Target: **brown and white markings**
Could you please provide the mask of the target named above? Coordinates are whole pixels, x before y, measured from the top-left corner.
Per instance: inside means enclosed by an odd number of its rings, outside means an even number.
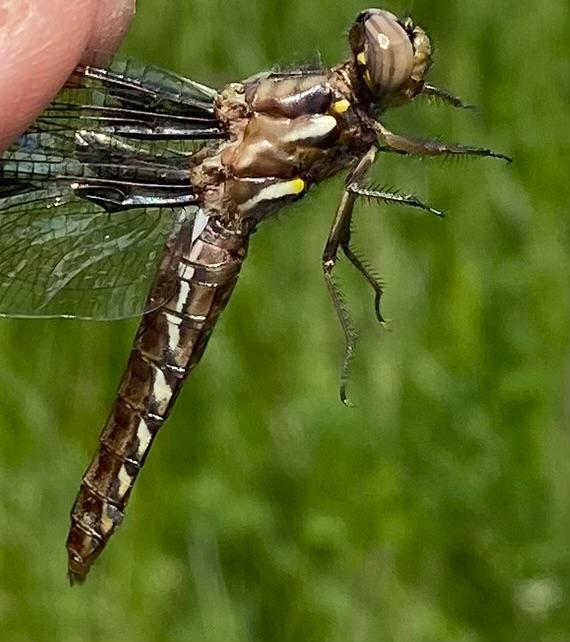
[[[409,18],[401,20],[387,11],[369,9],[359,13],[349,32],[351,58],[329,69],[263,73],[217,91],[163,70],[118,59],[77,69],[67,87],[29,131],[0,159],[0,315],[25,317],[70,316],[85,318],[120,318],[143,315],[133,349],[96,454],[85,475],[71,515],[72,524],[67,542],[70,580],[82,580],[121,521],[131,490],[156,434],[171,411],[184,379],[199,362],[216,322],[234,288],[253,231],[276,210],[304,195],[313,185],[346,168],[349,172],[322,258],[325,279],[347,342],[341,377],[341,399],[346,402],[347,366],[356,341],[332,275],[340,249],[374,289],[376,315],[380,322],[381,285],[351,247],[350,225],[356,198],[403,204],[440,214],[414,196],[379,191],[365,186],[365,175],[379,152],[433,156],[445,154],[505,157],[486,149],[411,139],[391,132],[380,122],[384,111],[422,96],[435,96],[455,107],[465,107],[459,98],[426,82],[431,53],[428,35]]]

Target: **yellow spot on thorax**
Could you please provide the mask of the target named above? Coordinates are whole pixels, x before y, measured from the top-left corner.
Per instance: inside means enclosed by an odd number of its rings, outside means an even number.
[[[305,188],[305,181],[301,178],[297,178],[290,181],[289,180],[288,186],[293,194],[296,194],[302,192]]]
[[[262,202],[276,200],[303,192],[306,187],[306,182],[299,177],[288,181],[281,181],[270,185],[262,189],[254,196],[244,203],[240,205],[240,209],[244,212],[250,210]]]
[[[344,99],[340,99],[333,103],[332,107],[334,112],[337,113],[343,113],[347,111],[350,107],[350,103],[348,100]]]
[[[361,65],[365,66],[366,64],[366,56],[364,51],[361,51],[356,57],[357,62]]]

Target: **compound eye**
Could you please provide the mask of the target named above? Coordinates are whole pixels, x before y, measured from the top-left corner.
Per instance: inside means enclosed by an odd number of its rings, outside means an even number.
[[[410,37],[395,15],[387,11],[379,10],[369,10],[360,14],[351,31],[350,40],[359,68],[363,68],[363,77],[369,88],[377,100],[395,92],[411,77],[414,63],[414,51]]]

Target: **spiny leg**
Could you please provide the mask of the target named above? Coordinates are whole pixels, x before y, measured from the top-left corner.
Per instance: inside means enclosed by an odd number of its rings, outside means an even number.
[[[323,267],[325,282],[330,295],[338,318],[342,328],[345,340],[345,350],[341,367],[340,388],[339,392],[342,403],[347,406],[351,405],[347,397],[346,391],[350,370],[350,363],[354,354],[358,337],[351,318],[346,308],[340,291],[334,280],[332,270],[334,266],[334,262],[327,262],[323,261]]]
[[[450,144],[435,140],[428,140],[416,139],[392,133],[380,123],[376,121],[374,124],[375,129],[377,130],[384,145],[379,148],[379,151],[388,151],[407,155],[428,156],[443,156],[447,155],[458,156],[474,156],[498,158],[512,163],[512,158],[489,149],[459,144]]]
[[[394,204],[404,205],[418,208],[443,218],[444,213],[431,207],[413,195],[405,195],[368,188],[363,187],[354,181],[346,185],[346,191],[357,196],[368,198],[370,200],[378,200]],[[385,323],[380,310],[380,304],[383,291],[383,285],[379,278],[375,276],[365,261],[356,254],[352,247],[350,230],[349,228],[347,233],[339,240],[344,253],[353,265],[364,277],[373,289],[375,297],[374,305],[376,317],[380,323]]]
[[[418,208],[438,216],[444,219],[445,215],[442,211],[433,208],[419,199],[419,198],[412,194],[403,195],[398,193],[390,192],[364,187],[356,183],[350,183],[346,186],[346,190],[352,193],[369,199],[379,200],[393,204],[403,205]]]
[[[343,194],[327,239],[322,260],[324,279],[345,337],[345,349],[341,369],[340,398],[345,405],[349,405],[346,393],[350,363],[356,347],[357,335],[349,314],[345,306],[339,289],[334,280],[333,272],[338,256],[338,248],[349,244],[350,236],[350,224],[354,205],[357,195],[345,190]],[[373,163],[376,154],[376,150],[373,146],[363,157],[350,175],[348,180],[349,184],[362,177]],[[373,287],[379,289],[378,301],[382,292],[381,285],[370,274],[367,278]],[[368,274],[366,268],[359,262],[362,268],[361,273]]]
[[[382,315],[380,307],[383,293],[383,284],[379,277],[373,273],[369,265],[362,258],[358,256],[352,248],[349,237],[341,242],[341,246],[344,254],[356,269],[361,273],[372,288],[374,292],[374,307],[376,318],[383,326],[386,322]]]
[[[474,109],[473,105],[464,102],[461,98],[442,88],[437,87],[428,83],[424,83],[421,93],[422,96],[426,96],[442,102],[459,109]]]

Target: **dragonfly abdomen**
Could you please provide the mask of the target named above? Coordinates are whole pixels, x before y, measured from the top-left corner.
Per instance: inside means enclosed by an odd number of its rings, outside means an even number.
[[[213,329],[233,290],[247,249],[247,237],[226,230],[213,219],[178,260],[178,277],[175,290],[166,303],[144,316],[135,339],[127,368],[122,380],[112,412],[101,434],[98,451],[84,476],[71,516],[72,525],[67,542],[69,558],[69,573],[71,581],[84,579],[90,567],[120,523],[133,485],[158,431],[168,415],[185,378],[199,362]],[[160,288],[161,275],[156,280]]]

